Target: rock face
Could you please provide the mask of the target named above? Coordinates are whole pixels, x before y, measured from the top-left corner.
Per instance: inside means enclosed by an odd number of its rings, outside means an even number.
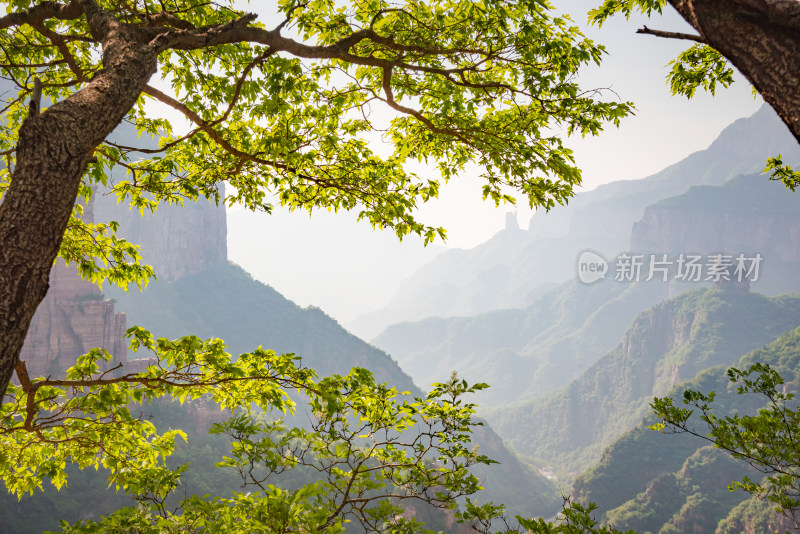
[[[115,313],[114,302],[105,299],[97,287],[81,278],[76,269],[59,261],[51,271],[49,291],[34,317],[20,356],[26,365],[31,376],[63,376],[66,369],[75,363],[76,357],[96,347],[104,348],[112,354],[115,362],[127,363],[125,339],[126,317],[124,313]],[[117,204],[113,197],[101,193],[96,195],[94,204],[85,211],[90,220],[106,221],[115,220],[121,224],[117,234],[140,246],[144,263],[153,265],[159,280],[175,281],[185,276],[202,272],[227,262],[226,223],[224,206],[220,207],[206,201],[187,203],[183,206],[163,206],[154,214],[147,213],[143,216],[138,212]]]
[[[713,212],[698,210],[683,210],[657,206],[648,208],[642,220],[634,225],[631,246],[636,251],[669,252],[760,252],[764,256],[779,261],[800,262],[800,209],[795,213],[755,213]]]
[[[185,202],[183,206],[160,206],[154,214],[146,211],[143,215],[135,210],[129,210],[125,204],[117,205],[115,197],[100,193],[96,195],[94,211],[96,220],[105,222],[113,220],[119,223],[118,235],[140,246],[143,262],[154,267],[158,279],[162,281],[176,281],[185,276],[202,272],[227,262],[227,231],[225,207],[202,199],[197,202]]]
[[[124,313],[115,313],[113,301],[105,300],[96,286],[82,279],[73,266],[66,266],[60,259],[51,272],[50,279],[50,288],[46,297],[40,305],[33,319],[19,358],[25,362],[29,373],[32,377],[41,376],[63,377],[66,369],[75,363],[77,357],[96,347],[104,348],[113,355],[115,362],[126,362],[126,344],[123,337],[126,329],[126,318]]]
[[[631,237],[631,251],[660,254],[696,253],[705,255],[721,253],[735,257],[741,253],[749,257],[761,256],[760,275],[752,279],[754,291],[769,294],[776,294],[800,290],[796,273],[800,265],[800,205],[797,198],[780,183],[769,182],[764,175],[742,175],[718,187],[701,186],[692,188],[685,194],[662,201],[648,207],[642,219],[634,225]]]
[[[634,224],[631,236],[631,250],[661,253],[697,252],[757,252],[776,261],[800,262],[800,205],[795,196],[778,183],[770,182],[762,175],[745,175],[736,178],[719,187],[693,187],[687,193],[649,206],[641,220]]]

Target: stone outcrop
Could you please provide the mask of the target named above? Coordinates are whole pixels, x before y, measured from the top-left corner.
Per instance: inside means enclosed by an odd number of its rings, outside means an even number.
[[[126,362],[126,343],[124,337],[126,322],[125,313],[115,313],[114,302],[104,299],[97,286],[82,279],[74,266],[66,266],[60,259],[51,271],[50,288],[46,297],[40,305],[33,319],[19,358],[24,361],[31,377],[44,376],[63,377],[67,368],[74,364],[77,357],[96,347],[104,348],[113,355],[115,362]]]
[[[96,347],[104,348],[114,356],[115,363],[127,363],[125,338],[126,318],[124,313],[116,313],[113,302],[105,299],[97,287],[81,278],[76,269],[59,261],[51,272],[49,289],[32,322],[20,358],[25,361],[31,376],[62,376],[67,368],[74,364],[77,357]],[[143,262],[153,266],[159,280],[175,281],[185,276],[202,272],[227,261],[226,228],[225,208],[206,201],[186,202],[184,206],[163,206],[155,213],[142,214],[123,205],[117,205],[115,198],[101,191],[96,193],[94,202],[84,210],[87,220],[107,221],[116,220],[119,224],[118,235],[140,246]],[[134,372],[147,365],[137,365],[125,366],[125,372]]]

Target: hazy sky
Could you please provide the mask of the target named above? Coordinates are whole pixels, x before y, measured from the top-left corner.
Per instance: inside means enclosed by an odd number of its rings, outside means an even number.
[[[619,130],[611,128],[597,138],[569,140],[583,173],[585,190],[613,180],[644,178],[696,151],[707,147],[725,126],[741,117],[753,114],[761,104],[741,78],[732,88],[719,91],[715,98],[701,93],[692,100],[671,96],[665,82],[666,64],[687,46],[684,42],[635,34],[644,21],[617,19],[600,28],[586,29],[588,36],[606,45],[609,52],[601,67],[589,69],[580,76],[584,87],[612,88],[621,99],[635,102],[637,115],[624,120]],[[234,207],[229,210],[229,258],[300,305],[316,305],[342,321],[381,306],[395,293],[398,283],[437,253],[443,245],[423,250],[419,239],[407,238],[401,245],[390,232],[376,232],[350,214],[319,214],[310,219],[306,213],[288,214],[278,209],[271,215],[253,214]],[[448,235],[447,247],[470,248],[485,241],[504,226],[506,212],[517,208],[481,202],[479,181],[466,175],[443,189],[439,199],[419,210],[425,223],[446,227]],[[559,10],[571,13],[575,21],[585,27],[585,13],[599,2],[586,0],[554,1]],[[671,13],[646,23],[652,28],[691,31],[680,19]],[[266,20],[271,3],[249,4]],[[526,228],[531,212],[520,206],[518,216],[521,227]]]

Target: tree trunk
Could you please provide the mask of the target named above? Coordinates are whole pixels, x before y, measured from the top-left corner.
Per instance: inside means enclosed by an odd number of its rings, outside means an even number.
[[[668,0],[671,4],[708,44],[725,56],[752,84],[785,122],[796,139],[800,142],[800,0]]]
[[[11,377],[34,312],[47,292],[49,275],[76,199],[79,185],[93,150],[118,124],[135,103],[156,68],[157,53],[131,29],[101,13],[95,13],[97,20],[89,20],[94,30],[102,34],[104,69],[87,86],[64,101],[57,103],[41,114],[28,117],[21,126],[11,183],[0,205],[0,352],[0,402]]]

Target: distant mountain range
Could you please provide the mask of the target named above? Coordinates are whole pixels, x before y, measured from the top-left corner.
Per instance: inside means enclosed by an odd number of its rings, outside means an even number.
[[[627,284],[610,281],[588,286],[574,279],[546,292],[526,309],[497,310],[472,317],[436,318],[392,325],[374,340],[375,344],[396,357],[405,371],[419,384],[427,384],[445,379],[454,369],[467,380],[487,382],[491,387],[478,395],[478,402],[483,409],[543,395],[569,382],[617,344],[632,320],[642,311],[668,297],[670,288],[666,285],[650,283]]]
[[[700,285],[711,285],[704,274],[699,284],[691,284],[671,278],[670,283],[662,283],[658,277],[647,282],[650,254],[660,258],[667,252],[674,264],[681,253],[699,255],[705,264],[714,254],[725,252],[732,261],[740,253],[749,258],[762,258],[751,289],[765,294],[778,294],[800,290],[800,212],[799,199],[779,183],[767,181],[763,175],[739,175],[720,186],[694,186],[681,195],[660,201],[646,208],[642,219],[633,225],[630,248],[645,260],[639,281],[616,282],[617,259],[611,258],[606,278],[593,284],[583,284],[576,278],[575,263],[571,266],[573,279],[546,291],[525,308],[493,311],[471,317],[432,318],[392,325],[372,341],[393,355],[418,384],[426,384],[443,378],[455,369],[468,379],[485,381],[496,387],[481,393],[481,405],[487,407],[534,398],[567,384],[618,343],[633,319],[643,311],[663,300]]]
[[[511,224],[487,243],[472,250],[445,253],[416,274],[394,305],[373,316],[373,326],[388,317],[413,316],[415,307],[429,304],[443,316],[391,324],[373,342],[393,355],[418,384],[446,377],[452,370],[495,386],[481,395],[482,413],[515,450],[537,465],[547,466],[565,481],[578,477],[574,492],[584,501],[598,501],[604,516],[618,528],[658,533],[705,532],[757,532],[767,524],[781,529],[781,521],[768,509],[744,495],[727,492],[727,483],[748,473],[741,464],[684,436],[659,436],[641,426],[653,396],[667,394],[675,385],[698,376],[724,377],[724,367],[739,363],[739,358],[800,324],[800,294],[784,295],[800,289],[800,198],[759,173],[767,156],[782,153],[787,161],[800,161],[800,149],[771,111],[764,108],[752,117],[735,122],[708,148],[646,180],[614,183],[578,196],[570,205],[533,219],[532,230],[525,232]],[[671,271],[665,280],[647,280],[648,270],[658,259],[674,266],[684,256],[698,256],[706,272],[693,283],[685,283]],[[759,259],[759,268],[748,281],[727,280],[732,270],[712,285],[711,271],[719,262],[732,261],[738,255]],[[608,262],[605,278],[589,284],[577,280],[577,255],[586,248]],[[782,359],[800,351],[799,330],[749,358]],[[621,281],[621,267],[633,257],[642,258],[642,276]],[[784,364],[791,377],[798,376],[796,368]]]
[[[470,316],[497,309],[520,308],[532,304],[545,290],[574,276],[575,262],[578,252],[588,247],[610,258],[629,248],[632,226],[643,217],[646,207],[663,199],[683,194],[693,185],[720,185],[739,174],[759,172],[764,168],[766,158],[781,153],[787,162],[800,161],[800,147],[773,111],[766,105],[753,116],[735,121],[706,149],[697,152],[658,173],[644,179],[613,182],[576,196],[565,206],[558,206],[548,213],[535,213],[528,231],[521,230],[513,223],[484,244],[469,250],[450,250],[438,256],[401,285],[395,298],[384,308],[366,313],[346,325],[353,332],[368,339],[374,338],[390,325],[426,317]]]

